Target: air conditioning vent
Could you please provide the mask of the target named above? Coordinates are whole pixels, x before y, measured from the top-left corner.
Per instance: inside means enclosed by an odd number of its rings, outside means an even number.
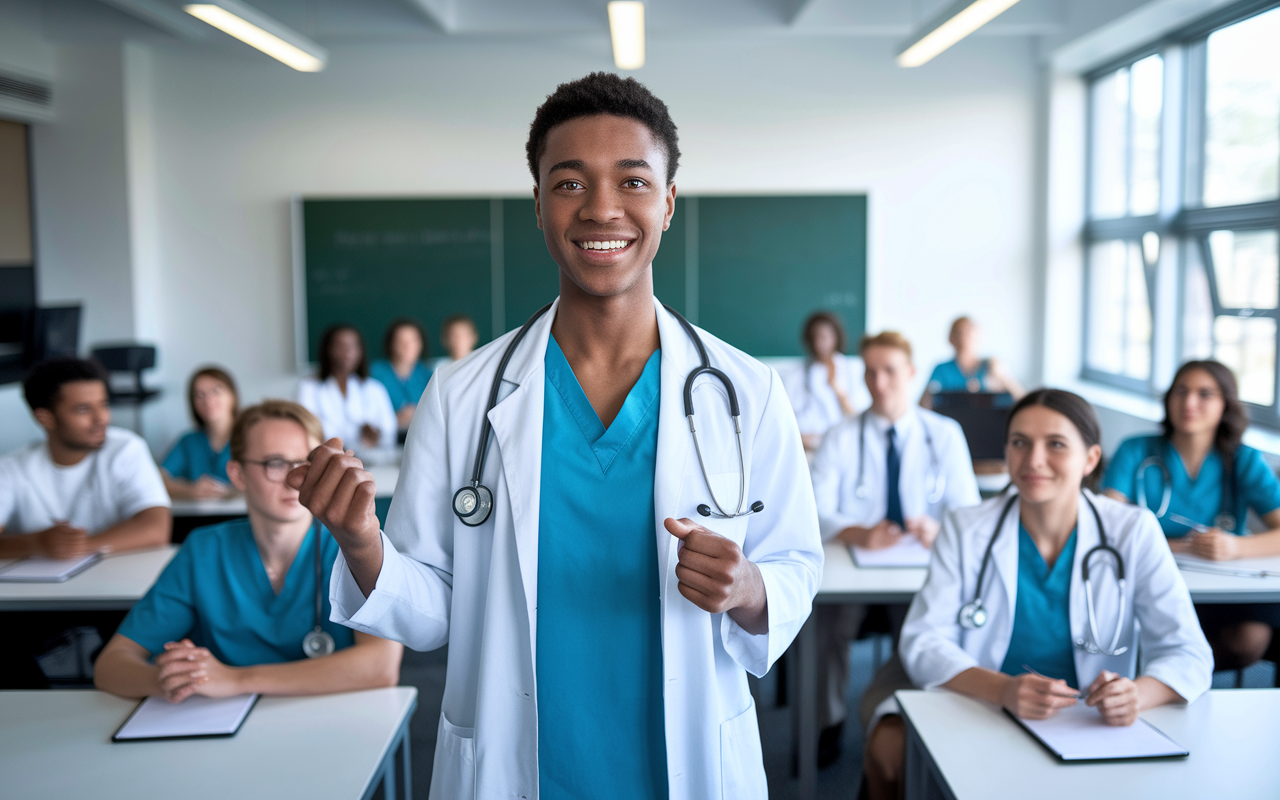
[[[32,82],[30,79],[18,78],[11,75],[0,73],[0,97],[8,97],[43,106],[51,105],[52,94],[50,86]]]

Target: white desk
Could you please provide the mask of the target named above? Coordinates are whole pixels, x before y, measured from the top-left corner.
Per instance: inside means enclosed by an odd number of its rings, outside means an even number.
[[[922,586],[927,575],[927,568],[893,569],[863,569],[856,565],[847,547],[829,542],[825,548],[825,560],[822,580],[813,604],[874,603],[909,603]],[[802,628],[795,645],[794,711],[800,797],[804,800],[814,797],[816,785],[816,753],[817,743],[816,628],[812,616]],[[1183,575],[1194,601],[1200,603],[1280,602],[1280,578],[1263,578],[1230,576],[1183,570]],[[1280,571],[1280,557],[1217,563],[1247,570],[1266,569]]]
[[[177,546],[170,545],[154,549],[107,556],[77,575],[61,583],[14,583],[0,582],[0,611],[128,610],[143,597],[178,550]]]
[[[171,507],[174,517],[239,516],[247,513],[244,497],[238,495],[232,498],[208,500],[173,500]],[[376,486],[376,498],[391,498],[398,481],[399,466],[394,464],[377,466],[369,466],[368,471],[373,475]]]
[[[1280,689],[1211,691],[1189,706],[1165,706],[1142,713],[1143,717],[1191,752],[1187,759],[1100,763],[1062,764],[1000,710],[983,702],[944,691],[909,691],[896,694],[909,727],[905,784],[907,799],[944,798],[948,800],[1022,800],[1026,798],[1076,800],[1089,797],[1182,799],[1227,798],[1234,800],[1271,799],[1280,794],[1280,760],[1274,756],[1280,739]]]
[[[57,800],[132,800],[159,792],[189,799],[313,798],[367,800],[382,785],[387,799],[411,796],[408,725],[417,703],[417,690],[409,686],[343,694],[304,698],[261,698],[235,737],[113,744],[109,739],[137,703],[95,691],[0,692],[0,789],[6,797]]]

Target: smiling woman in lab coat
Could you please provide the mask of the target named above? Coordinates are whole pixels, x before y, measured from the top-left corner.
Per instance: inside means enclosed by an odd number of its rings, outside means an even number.
[[[763,675],[801,628],[820,580],[822,555],[814,500],[798,429],[776,372],[703,332],[709,362],[734,383],[741,414],[741,461],[724,385],[704,372],[692,386],[701,460],[683,409],[682,389],[700,360],[693,338],[653,296],[651,264],[675,209],[676,134],[665,105],[632,79],[597,73],[560,87],[537,112],[528,144],[538,222],[559,272],[560,298],[529,330],[506,365],[499,400],[488,416],[494,434],[481,483],[493,491],[493,514],[477,527],[467,527],[453,511],[454,492],[469,485],[490,385],[514,333],[435,373],[415,413],[385,534],[378,532],[372,479],[336,440],[318,449],[289,479],[343,547],[331,587],[335,620],[424,651],[449,644],[449,660],[431,787],[432,798],[764,798],[767,794],[757,722],[746,674]],[[746,506],[762,501],[764,510],[727,519],[699,515],[698,505],[735,507],[743,478]]]
[[[1006,457],[1015,494],[1001,494],[976,507],[949,512],[936,542],[926,584],[913,601],[901,634],[899,656],[911,683],[922,688],[944,687],[1003,707],[1023,718],[1044,719],[1084,697],[1110,725],[1132,725],[1141,710],[1171,702],[1192,702],[1210,687],[1213,660],[1184,583],[1152,513],[1088,492],[1100,471],[1099,424],[1088,402],[1069,392],[1043,388],[1024,397],[1011,411],[1006,434]],[[882,703],[868,743],[867,773],[872,798],[894,796],[902,776],[904,727],[891,698]],[[1106,542],[1123,558],[1125,583],[1118,583],[1113,553],[1094,549],[1102,542],[1098,521],[1104,526]],[[1087,557],[1097,626],[1091,626],[1082,567]],[[966,626],[962,620],[980,596],[986,624]],[[977,582],[994,530],[996,537],[981,587]],[[1137,650],[1142,649],[1143,673],[1137,671]]]

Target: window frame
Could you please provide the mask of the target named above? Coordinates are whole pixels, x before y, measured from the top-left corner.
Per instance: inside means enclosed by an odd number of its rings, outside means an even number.
[[[1276,319],[1275,389],[1270,407],[1247,403],[1252,423],[1280,430],[1280,309],[1225,309],[1220,302],[1208,236],[1212,231],[1273,229],[1280,232],[1280,186],[1277,199],[1230,206],[1202,207],[1203,158],[1206,123],[1207,39],[1216,31],[1279,7],[1280,0],[1247,0],[1221,10],[1084,74],[1086,94],[1085,126],[1084,224],[1082,233],[1083,285],[1080,378],[1155,399],[1161,396],[1172,373],[1158,367],[1159,341],[1169,341],[1175,363],[1185,362],[1183,324],[1191,248],[1201,248],[1200,259],[1209,282],[1213,316]],[[1132,174],[1132,107],[1126,129],[1126,216],[1096,220],[1093,216],[1095,85],[1103,78],[1158,53],[1162,57],[1164,86],[1161,110],[1160,179],[1161,208],[1155,215],[1128,216]],[[1155,264],[1144,262],[1152,323],[1150,375],[1146,380],[1107,372],[1088,365],[1091,318],[1092,249],[1096,243],[1111,240],[1140,241],[1147,231],[1159,235],[1161,255]],[[1173,304],[1161,304],[1163,280],[1175,281]],[[1161,269],[1169,250],[1173,268]],[[1180,152],[1167,153],[1170,146]]]

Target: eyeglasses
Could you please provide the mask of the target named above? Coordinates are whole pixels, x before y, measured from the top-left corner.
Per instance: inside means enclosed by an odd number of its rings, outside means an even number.
[[[263,467],[267,479],[273,482],[282,482],[289,472],[298,467],[308,464],[307,460],[291,461],[280,458],[271,458],[263,461],[240,460],[242,464],[254,464]]]
[[[1173,396],[1183,401],[1193,394],[1201,401],[1207,402],[1221,397],[1221,393],[1212,389],[1204,388],[1194,391],[1194,392],[1185,387],[1179,386],[1172,391]]]

